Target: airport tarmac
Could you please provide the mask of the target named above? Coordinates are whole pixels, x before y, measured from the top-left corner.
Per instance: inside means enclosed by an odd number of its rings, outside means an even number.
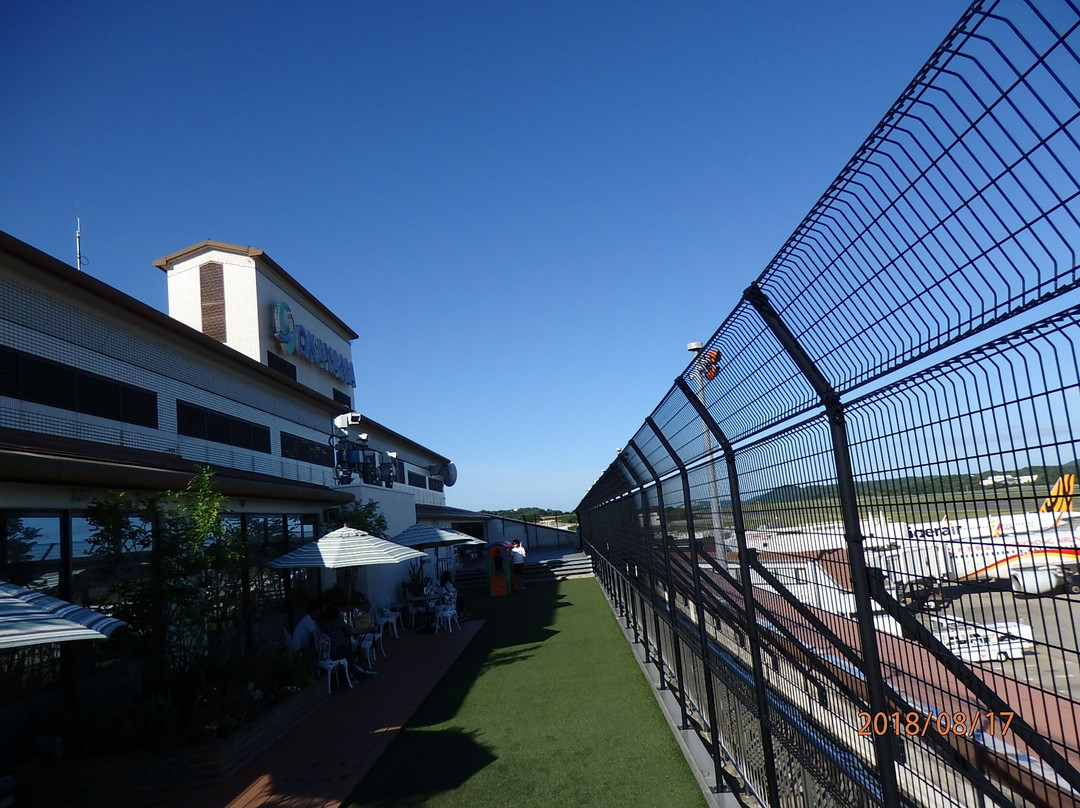
[[[974,623],[1019,622],[1032,626],[1037,651],[1033,654],[1026,654],[1023,659],[968,664],[987,666],[1036,686],[1080,701],[1080,595],[1061,594],[1038,596],[1018,596],[1008,590],[990,590],[965,587],[961,595],[957,586],[950,594],[959,594],[945,610],[921,614],[924,623],[932,616],[951,617]]]

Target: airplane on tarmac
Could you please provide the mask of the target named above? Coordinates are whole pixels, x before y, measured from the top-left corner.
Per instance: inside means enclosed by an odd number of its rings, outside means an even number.
[[[940,582],[1007,581],[1015,592],[1026,594],[1046,594],[1064,587],[1080,593],[1080,513],[1071,511],[1076,474],[1064,474],[1056,482],[1038,512],[957,520],[944,519],[938,523],[907,524],[907,538],[895,550],[880,554],[870,563],[884,570],[899,593],[924,590]]]

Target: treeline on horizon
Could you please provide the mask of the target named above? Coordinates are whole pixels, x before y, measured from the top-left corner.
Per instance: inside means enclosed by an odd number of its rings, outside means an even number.
[[[912,476],[893,479],[855,480],[856,495],[861,499],[890,498],[902,498],[906,499],[954,493],[983,492],[998,497],[1004,489],[1012,496],[1033,496],[1046,497],[1057,479],[1065,473],[1078,473],[1076,460],[1071,463],[1052,466],[1031,466],[1013,471],[990,470],[973,475],[948,475]],[[816,500],[834,497],[837,491],[836,483],[815,485],[796,485],[782,486],[757,496],[745,498],[744,504],[791,503],[795,501]],[[1019,483],[1007,480],[984,486],[982,481],[993,476],[1023,477],[1036,476],[1034,481]]]
[[[514,509],[482,509],[481,512],[504,518],[533,523],[537,523],[543,519],[552,519],[557,517],[560,522],[577,523],[577,516],[572,512],[566,512],[558,510],[535,507],[527,507]]]

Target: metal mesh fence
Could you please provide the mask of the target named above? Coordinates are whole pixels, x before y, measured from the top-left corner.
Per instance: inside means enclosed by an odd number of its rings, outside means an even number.
[[[770,806],[1078,806],[1080,798],[1080,511],[1073,508],[1080,410],[1080,268],[1075,245],[1080,244],[1080,100],[1080,9],[1066,0],[976,2],[578,506],[579,520],[601,581],[681,705],[683,726],[694,729],[713,755],[716,782]]]

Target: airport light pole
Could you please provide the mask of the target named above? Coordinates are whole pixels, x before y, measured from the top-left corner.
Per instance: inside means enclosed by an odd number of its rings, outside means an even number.
[[[690,375],[696,381],[696,394],[703,407],[708,408],[705,393],[705,380],[713,378],[720,355],[718,350],[705,351],[702,342],[689,342],[686,349],[694,354],[695,358]],[[707,466],[707,473],[711,521],[714,537],[717,547],[716,552],[717,560],[723,569],[728,569],[726,544],[720,524],[719,497],[715,463],[710,461]],[[712,435],[704,419],[700,419],[704,453],[707,458],[713,451]]]

